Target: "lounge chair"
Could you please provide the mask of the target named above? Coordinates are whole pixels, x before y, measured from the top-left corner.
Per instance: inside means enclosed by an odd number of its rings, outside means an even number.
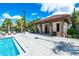
[[[16,34],[16,31],[13,31],[13,34]]]
[[[2,31],[0,31],[0,39],[2,36]]]
[[[2,33],[3,38],[6,34],[6,32],[2,32]]]
[[[2,35],[6,35],[6,32],[2,32]]]
[[[11,35],[11,31],[9,31],[8,34]]]

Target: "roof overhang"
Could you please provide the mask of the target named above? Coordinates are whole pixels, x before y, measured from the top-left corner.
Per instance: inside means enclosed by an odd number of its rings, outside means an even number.
[[[62,15],[57,15],[53,16],[43,19],[39,20],[35,22],[32,23],[35,24],[48,23],[53,22],[64,21],[68,23],[69,23],[70,17],[72,17],[68,14],[64,14]]]

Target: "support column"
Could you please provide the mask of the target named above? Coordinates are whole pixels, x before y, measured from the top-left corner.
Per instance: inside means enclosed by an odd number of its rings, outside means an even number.
[[[63,38],[65,34],[64,33],[64,21],[62,21],[61,24],[61,35]]]
[[[44,35],[45,33],[45,24],[42,24],[42,31]]]
[[[37,28],[38,30],[37,25],[37,23],[35,26],[35,33],[39,33],[38,32]]]
[[[67,33],[68,27],[66,22],[64,22],[64,37],[68,36],[67,35]]]
[[[41,27],[39,23],[38,25],[38,29],[40,34],[41,34]]]
[[[49,26],[50,34],[51,36],[53,31],[52,24],[52,23],[49,23]]]
[[[40,32],[42,35],[42,24],[40,24]]]

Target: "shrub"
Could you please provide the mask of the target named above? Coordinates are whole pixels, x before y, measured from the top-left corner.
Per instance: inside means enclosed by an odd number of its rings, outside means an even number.
[[[73,33],[72,38],[79,38],[79,35],[78,34],[74,34]]]
[[[4,32],[7,32],[6,28],[2,28],[3,33]]]
[[[77,30],[71,27],[72,28],[68,29],[67,33],[70,35],[77,34]]]
[[[32,29],[29,29],[28,32],[33,33],[36,31]]]
[[[14,31],[18,30],[17,29],[16,26],[12,26],[14,27],[11,27],[11,32]]]

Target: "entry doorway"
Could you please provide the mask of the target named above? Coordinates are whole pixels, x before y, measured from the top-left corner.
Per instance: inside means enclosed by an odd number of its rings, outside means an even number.
[[[37,27],[37,33],[39,33],[39,29]]]
[[[58,22],[56,25],[56,31],[59,32],[60,32],[60,24]]]
[[[45,34],[48,34],[49,33],[49,29],[48,25],[45,25]]]

